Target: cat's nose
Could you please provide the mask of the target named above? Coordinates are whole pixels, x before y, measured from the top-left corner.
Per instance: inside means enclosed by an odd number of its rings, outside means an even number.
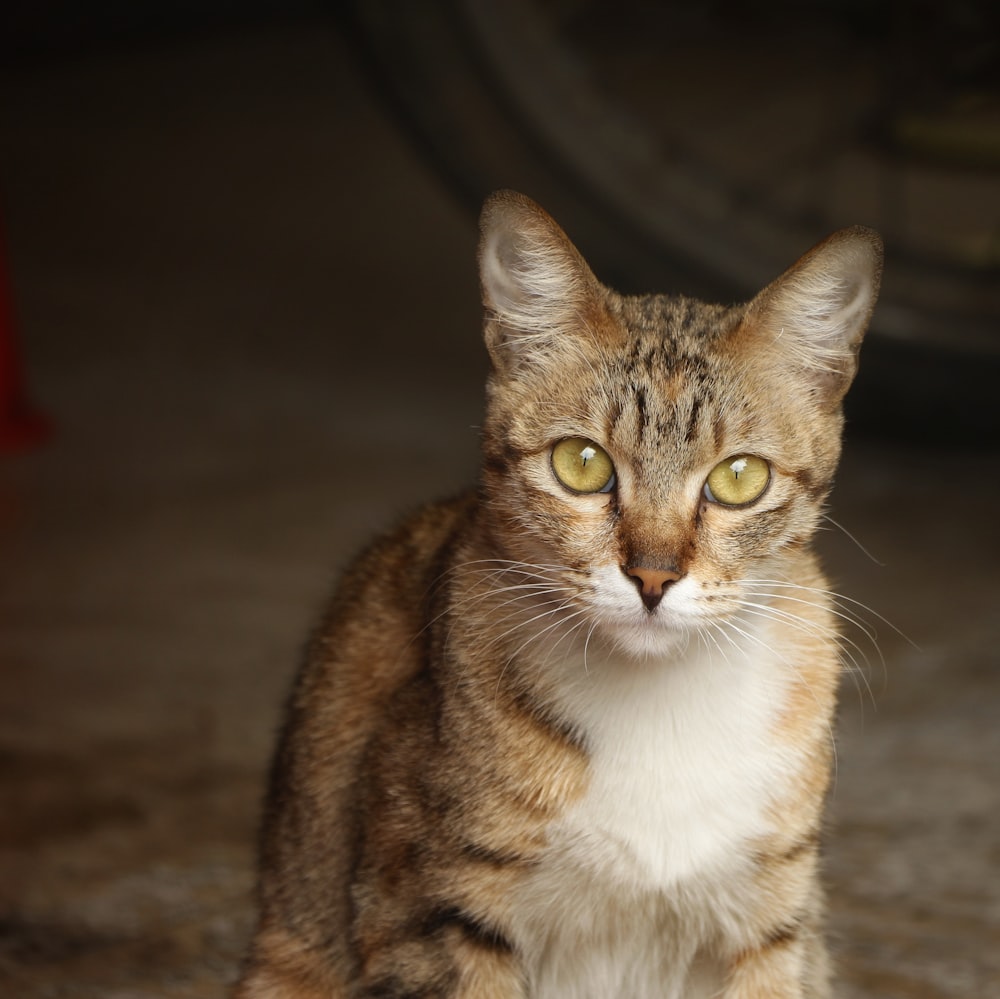
[[[673,569],[656,569],[637,566],[635,567],[624,567],[625,574],[634,580],[639,590],[642,601],[649,611],[653,611],[661,601],[668,587],[673,583],[682,578],[682,573]]]

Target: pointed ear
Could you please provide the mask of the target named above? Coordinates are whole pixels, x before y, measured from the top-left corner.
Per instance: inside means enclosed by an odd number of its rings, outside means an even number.
[[[479,258],[483,300],[486,311],[484,337],[495,368],[500,372],[510,372],[529,362],[535,362],[567,350],[579,350],[581,337],[601,299],[601,287],[583,259],[555,221],[529,198],[512,191],[498,191],[486,200],[481,216]]]
[[[747,318],[755,336],[770,354],[777,354],[779,362],[811,377],[817,390],[833,404],[839,403],[857,372],[857,352],[870,320],[880,285],[883,249],[881,237],[873,230],[858,226],[840,230],[810,250],[794,265],[756,297],[749,306]]]

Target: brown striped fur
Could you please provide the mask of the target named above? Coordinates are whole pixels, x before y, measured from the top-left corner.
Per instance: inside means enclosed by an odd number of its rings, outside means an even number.
[[[241,999],[419,997],[597,999],[725,995],[726,999],[815,999],[829,994],[818,871],[821,814],[831,767],[831,725],[839,673],[837,634],[826,582],[808,548],[839,458],[842,402],[877,292],[881,257],[878,236],[860,228],[835,233],[747,305],[721,307],[669,296],[622,297],[601,285],[557,225],[527,198],[501,191],[484,207],[480,256],[490,358],[481,480],[475,493],[424,508],[365,552],[345,575],[296,681],[273,771],[262,840],[259,927],[236,994]],[[554,444],[569,436],[594,440],[612,457],[617,478],[608,492],[577,495],[557,481],[549,458]],[[713,466],[740,453],[764,457],[772,476],[762,496],[747,506],[723,507],[702,489]],[[637,570],[669,581],[658,606],[645,607],[635,584]]]

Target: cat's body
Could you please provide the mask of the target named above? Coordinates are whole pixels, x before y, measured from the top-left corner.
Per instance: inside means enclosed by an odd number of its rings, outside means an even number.
[[[726,309],[672,297],[621,298],[599,285],[556,225],[526,198],[503,193],[486,206],[481,256],[491,374],[479,489],[468,496],[424,509],[364,554],[347,574],[299,677],[274,771],[262,853],[260,927],[238,993],[243,999],[452,996],[467,999],[658,999],[819,997],[828,995],[817,856],[839,667],[835,620],[825,582],[808,546],[839,456],[840,406],[877,290],[880,250],[875,234],[857,228],[830,238],[749,305]]]

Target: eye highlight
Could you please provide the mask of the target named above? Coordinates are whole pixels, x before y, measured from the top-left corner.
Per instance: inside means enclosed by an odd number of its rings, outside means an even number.
[[[751,455],[736,455],[728,458],[716,465],[707,478],[704,488],[705,498],[721,505],[735,507],[747,505],[757,500],[765,491],[770,481],[770,465],[762,458]]]
[[[551,455],[551,466],[556,477],[563,486],[574,493],[586,494],[611,492],[616,481],[613,463],[606,451],[594,442],[582,437],[572,437],[560,441],[554,445]]]

